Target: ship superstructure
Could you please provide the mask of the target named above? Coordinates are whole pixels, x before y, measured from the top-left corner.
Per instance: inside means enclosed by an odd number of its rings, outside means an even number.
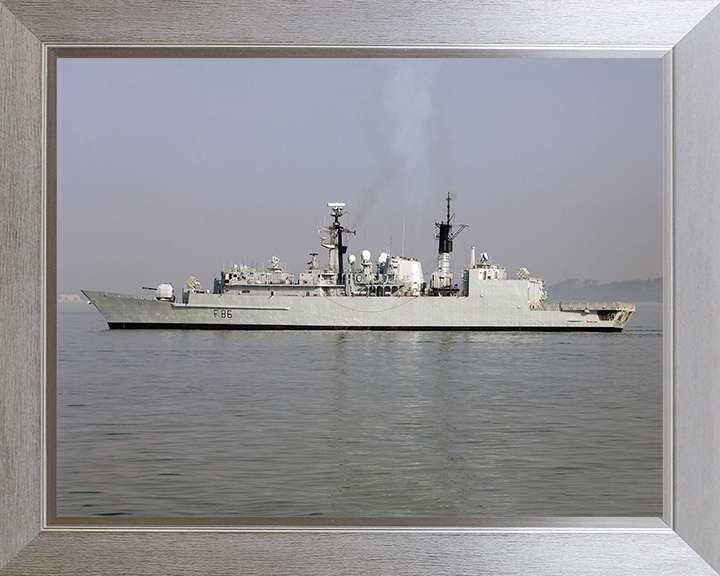
[[[621,331],[636,307],[631,303],[583,303],[547,305],[545,283],[522,267],[515,278],[508,278],[505,268],[493,263],[487,253],[482,253],[476,262],[475,247],[471,249],[470,264],[457,274],[450,269],[453,240],[467,225],[458,225],[454,233],[448,193],[446,220],[436,223],[438,246],[437,266],[426,283],[420,260],[382,252],[375,261],[368,249],[361,250],[359,262],[354,254],[346,255],[348,249],[344,239],[354,233],[339,222],[345,212],[345,203],[327,203],[334,221],[328,226],[319,228],[321,246],[328,250],[328,265],[323,268],[318,264],[317,253],[313,252],[305,273],[291,274],[274,255],[263,271],[243,265],[221,271],[211,290],[204,290],[196,277],[190,277],[177,300],[172,283],[157,285],[154,296],[133,295],[83,290],[90,303],[95,305],[112,328],[302,329],[456,330]]]

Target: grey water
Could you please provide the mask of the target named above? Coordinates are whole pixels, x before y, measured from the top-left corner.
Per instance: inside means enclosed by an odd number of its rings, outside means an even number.
[[[58,313],[57,398],[57,514],[61,517],[96,516],[165,517],[364,517],[660,516],[662,512],[662,306],[640,306],[623,333],[354,332],[110,330],[98,312]]]

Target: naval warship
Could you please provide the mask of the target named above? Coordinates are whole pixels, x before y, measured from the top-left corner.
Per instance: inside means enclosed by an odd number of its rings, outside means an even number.
[[[368,250],[362,250],[359,263],[355,255],[347,254],[345,238],[354,233],[339,222],[345,211],[345,203],[327,203],[334,222],[317,230],[322,234],[321,245],[329,251],[329,265],[321,267],[314,251],[305,273],[291,274],[274,255],[264,270],[237,265],[222,271],[214,283],[212,291],[203,289],[197,277],[190,277],[177,298],[172,283],[163,283],[154,288],[154,295],[134,295],[86,290],[81,291],[104,317],[110,329],[295,329],[352,330],[461,330],[524,331],[622,331],[636,307],[627,303],[570,303],[548,304],[544,280],[531,276],[527,269],[521,267],[515,278],[508,278],[505,267],[493,263],[485,252],[477,258],[472,247],[469,264],[460,272],[450,271],[453,240],[467,225],[453,226],[448,194],[446,219],[435,223],[438,254],[435,267],[426,283],[420,260],[381,252],[375,261]]]

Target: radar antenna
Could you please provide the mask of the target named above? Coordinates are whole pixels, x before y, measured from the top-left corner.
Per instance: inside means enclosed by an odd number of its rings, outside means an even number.
[[[327,206],[331,208],[330,214],[334,217],[336,221],[344,214],[344,209],[346,205],[345,203],[339,203],[336,202],[332,203],[328,203]]]
[[[318,269],[319,267],[317,261],[317,259],[318,253],[314,252],[310,252],[312,253],[309,253],[311,257],[311,261],[306,264],[312,268],[310,269]]]

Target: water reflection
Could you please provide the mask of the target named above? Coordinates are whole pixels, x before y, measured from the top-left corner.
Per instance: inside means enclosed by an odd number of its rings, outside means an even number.
[[[661,379],[662,332],[642,324],[622,334],[568,334],[437,332],[258,332],[156,331],[120,332],[97,329],[94,315],[75,315],[60,322],[58,363],[59,447],[59,514],[298,516],[376,516],[659,515],[662,502]]]

